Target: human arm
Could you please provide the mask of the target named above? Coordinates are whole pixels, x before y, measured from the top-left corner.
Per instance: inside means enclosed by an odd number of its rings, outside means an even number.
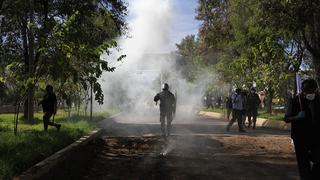
[[[157,103],[160,99],[160,94],[157,94],[154,98],[154,100],[156,103],[157,106]]]
[[[305,115],[304,111],[301,111],[300,106],[298,100],[298,99],[296,96],[294,99],[290,99],[288,105],[284,120],[287,123],[289,123],[297,121],[304,118],[305,116]]]
[[[258,95],[256,93],[257,106],[258,108],[260,106],[261,102],[261,101]]]

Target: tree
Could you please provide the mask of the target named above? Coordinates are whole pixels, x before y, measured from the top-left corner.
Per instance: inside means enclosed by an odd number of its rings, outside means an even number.
[[[219,49],[220,53],[217,63],[215,66],[221,77],[227,81],[240,87],[244,86],[251,87],[254,81],[257,84],[258,88],[266,90],[268,97],[268,112],[271,112],[271,103],[274,96],[278,94],[284,81],[288,79],[289,74],[286,70],[286,63],[292,63],[294,58],[289,59],[285,52],[289,46],[289,40],[282,38],[278,38],[285,32],[265,26],[261,20],[261,15],[259,12],[259,5],[257,1],[249,0],[233,0],[229,1],[199,1],[200,7],[209,8],[206,12],[201,14],[202,19],[209,23],[203,23],[200,31],[200,39],[210,39],[208,43],[212,43],[212,47],[224,47]],[[205,33],[201,30],[213,29]],[[208,7],[204,6],[209,3]],[[219,28],[220,27],[228,27],[226,28]],[[216,30],[217,27],[219,31]]]
[[[180,44],[176,44],[177,48],[177,52],[180,56],[177,61],[179,69],[187,80],[191,82],[196,80],[197,75],[199,74],[201,69],[203,65],[199,54],[199,42],[194,35],[189,35],[187,36],[181,40]]]
[[[288,36],[292,39],[301,38],[304,46],[309,51],[312,56],[316,79],[320,84],[320,44],[319,46],[320,38],[320,25],[319,21],[320,17],[320,1],[308,0],[269,0],[263,0],[258,2],[261,9],[261,15],[265,21],[264,23],[268,26],[286,31]]]
[[[230,1],[222,0],[199,0],[198,3],[197,14],[196,18],[202,22],[201,26],[199,30],[199,40],[200,42],[199,49],[205,63],[208,64],[214,64],[218,62],[219,57],[225,53],[228,48],[229,44],[233,39],[232,27],[230,21]]]
[[[1,30],[1,48],[5,49],[1,55],[1,59],[14,63],[9,65],[8,72],[17,74],[15,76],[20,76],[28,93],[26,107],[26,116],[29,122],[33,122],[33,112],[34,92],[38,82],[49,78],[63,82],[70,78],[76,83],[80,82],[87,89],[89,77],[94,77],[94,90],[97,100],[102,104],[103,96],[100,85],[97,80],[101,75],[104,70],[110,71],[115,70],[105,61],[100,60],[100,54],[104,52],[109,53],[109,48],[117,46],[113,39],[121,34],[125,31],[125,24],[124,17],[126,14],[126,6],[122,0],[81,0],[61,1],[45,0],[41,1],[35,0],[24,1],[16,0],[3,0],[0,15],[2,15]]]

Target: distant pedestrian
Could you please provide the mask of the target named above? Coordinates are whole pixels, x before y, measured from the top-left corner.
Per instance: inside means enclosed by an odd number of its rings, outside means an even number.
[[[48,127],[48,125],[53,126],[54,126],[58,129],[56,130],[60,130],[61,125],[50,121],[50,118],[57,113],[57,99],[55,93],[53,92],[53,88],[51,85],[47,85],[46,88],[46,93],[42,101],[39,102],[39,106],[41,103],[43,110],[44,114],[43,119],[44,126],[44,130],[47,131]]]
[[[226,99],[226,107],[227,115],[227,119],[230,120],[230,115],[232,111],[232,101],[231,96],[227,96]]]
[[[207,92],[206,94],[205,101],[207,109],[212,108],[213,108],[213,103],[214,99],[212,93],[211,92]]]
[[[317,82],[313,79],[309,79],[302,82],[302,93],[293,98],[290,102],[285,116],[285,122],[291,123],[291,136],[293,140],[295,148],[296,156],[300,177],[303,180],[320,180],[320,143],[319,139],[320,135],[320,95],[316,90],[318,87]]]
[[[242,90],[241,93],[241,94],[243,98],[243,106],[242,115],[242,119],[243,127],[245,127],[245,123],[246,119],[247,115],[246,117],[247,107],[247,100],[248,92],[246,90]]]
[[[163,89],[163,91],[159,93],[154,97],[154,101],[157,103],[160,99],[160,114],[161,130],[164,137],[169,136],[171,132],[171,125],[173,118],[173,113],[175,112],[176,100],[174,95],[169,90],[169,85],[166,83],[165,82]],[[166,122],[167,119],[167,124]]]
[[[227,126],[226,130],[229,131],[231,126],[232,126],[235,121],[237,120],[238,124],[239,132],[245,132],[244,128],[243,127],[243,118],[244,104],[244,100],[243,96],[241,92],[241,89],[237,88],[235,94],[232,95],[232,118],[228,125]]]
[[[257,93],[256,94],[256,89],[253,87],[252,87],[248,96],[247,95],[246,106],[246,114],[248,118],[248,123],[249,121],[248,127],[250,128],[253,122],[253,129],[257,128],[256,127],[256,122],[258,113],[258,109],[261,102],[261,101]]]

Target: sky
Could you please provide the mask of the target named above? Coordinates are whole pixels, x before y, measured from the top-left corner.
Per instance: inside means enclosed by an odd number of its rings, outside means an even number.
[[[184,36],[192,34],[196,35],[198,32],[199,27],[201,22],[195,19],[196,13],[197,4],[197,0],[173,0],[173,6],[172,8],[175,13],[176,17],[177,16],[175,21],[173,33],[172,37],[172,41],[176,43],[179,43]]]
[[[172,18],[173,16],[172,25],[172,30],[170,36],[170,40],[169,49],[173,50],[177,49],[175,44],[181,42],[182,38],[186,37],[185,36],[193,34],[193,35],[197,35],[199,27],[201,22],[195,19],[196,14],[197,2],[199,0],[170,0],[172,12],[173,13]],[[130,12],[130,7],[129,8],[129,13],[127,18],[129,23],[133,21],[134,17],[133,16]],[[132,0],[128,0],[129,2],[129,7],[130,3],[134,3],[136,1]]]

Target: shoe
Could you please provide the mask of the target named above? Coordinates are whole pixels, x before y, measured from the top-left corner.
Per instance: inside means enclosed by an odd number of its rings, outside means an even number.
[[[246,131],[242,129],[240,130],[238,131],[240,132],[246,132]]]
[[[57,124],[56,127],[58,131],[60,130],[61,126],[61,124]]]

